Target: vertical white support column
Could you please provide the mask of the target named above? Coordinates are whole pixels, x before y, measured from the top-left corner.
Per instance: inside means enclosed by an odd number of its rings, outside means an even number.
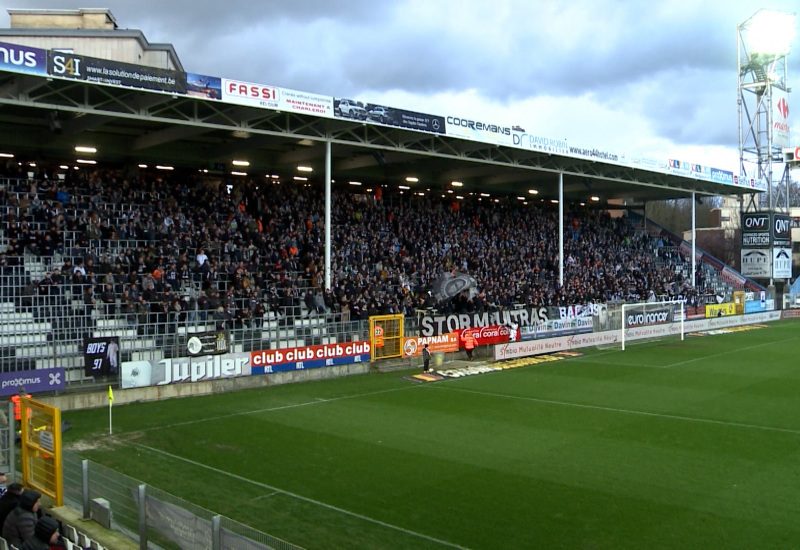
[[[694,191],[692,193],[692,231],[691,235],[692,241],[692,256],[691,261],[692,271],[691,282],[693,288],[696,288],[696,218],[696,195]]]
[[[332,179],[331,144],[331,140],[326,140],[325,145],[325,247],[324,251],[325,273],[325,289],[331,289],[332,282],[331,269],[331,185]]]
[[[559,220],[559,286],[563,288],[564,282],[564,207],[563,184],[563,173],[559,171],[559,196],[558,200]]]

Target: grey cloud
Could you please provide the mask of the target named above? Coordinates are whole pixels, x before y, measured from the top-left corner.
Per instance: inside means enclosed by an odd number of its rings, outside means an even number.
[[[675,0],[671,2],[576,1],[566,5],[518,0],[440,0],[426,4],[408,0],[350,1],[310,0],[279,1],[229,0],[221,3],[203,0],[81,0],[82,7],[109,7],[122,27],[141,29],[151,42],[173,42],[186,70],[333,95],[369,99],[369,93],[397,90],[427,95],[472,90],[502,104],[536,96],[580,97],[588,94],[608,105],[624,102],[647,118],[658,133],[680,142],[735,144],[736,27],[762,6],[745,2]],[[37,0],[36,8],[75,8],[73,1]],[[795,40],[796,52],[789,57],[790,74],[800,74],[800,38]],[[792,0],[775,0],[774,8],[797,11]],[[3,11],[13,2],[0,0]]]

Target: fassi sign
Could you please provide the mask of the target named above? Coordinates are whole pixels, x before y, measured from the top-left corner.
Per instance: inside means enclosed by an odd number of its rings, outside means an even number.
[[[223,82],[223,92],[226,97],[236,99],[244,99],[248,100],[276,102],[280,100],[280,91],[278,88],[264,85],[230,80],[225,79]]]

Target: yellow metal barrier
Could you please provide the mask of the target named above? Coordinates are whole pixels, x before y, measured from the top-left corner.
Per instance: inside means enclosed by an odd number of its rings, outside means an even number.
[[[21,452],[23,484],[36,490],[54,500],[57,507],[63,505],[63,485],[61,423],[60,409],[24,396],[20,401],[21,407]]]
[[[386,315],[369,317],[370,327],[371,355],[372,362],[379,359],[396,358],[402,358],[403,354],[403,339],[404,333],[403,314],[396,314],[394,315]]]
[[[735,314],[745,314],[745,307],[746,293],[743,291],[733,291],[733,302],[735,306]]]

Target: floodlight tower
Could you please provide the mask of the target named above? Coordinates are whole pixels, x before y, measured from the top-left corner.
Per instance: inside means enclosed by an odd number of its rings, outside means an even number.
[[[782,155],[782,148],[789,147],[788,101],[787,58],[795,31],[795,13],[761,9],[738,27],[738,103],[740,171],[742,175],[766,183],[766,197],[762,196],[758,206],[752,197],[747,209],[789,212],[789,174]]]

